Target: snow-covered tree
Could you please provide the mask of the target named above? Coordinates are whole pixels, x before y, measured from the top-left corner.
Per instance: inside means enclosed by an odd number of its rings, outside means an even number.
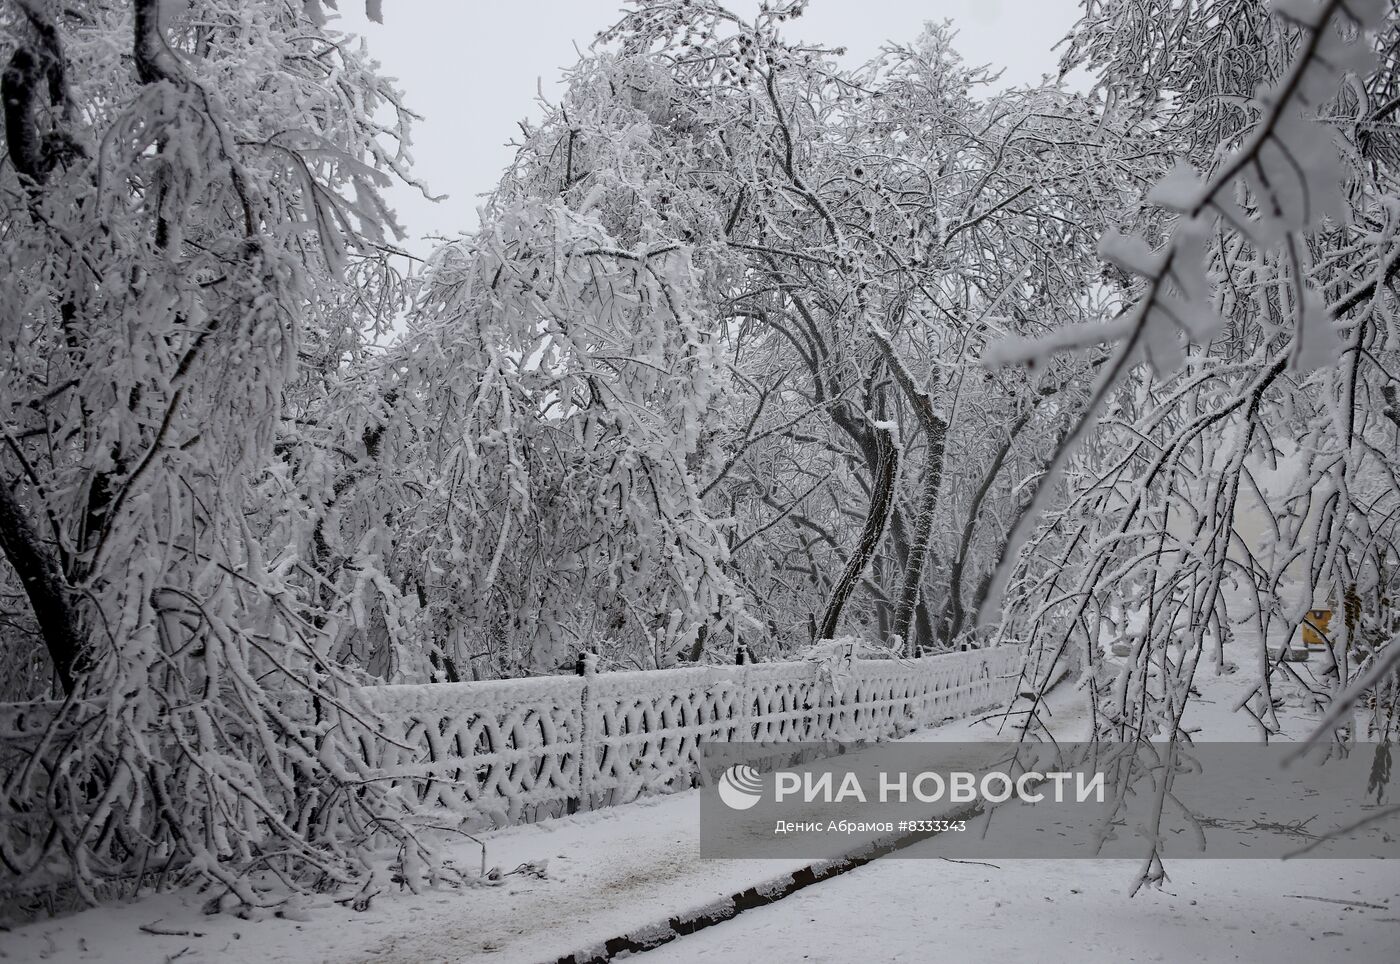
[[[373,848],[389,842],[409,884],[437,875],[409,781],[372,770],[384,734],[360,690],[365,683],[454,681],[569,671],[585,649],[616,669],[777,656],[854,631],[892,655],[997,641],[1027,644],[1036,683],[1057,663],[1086,664],[1098,737],[1136,740],[1179,733],[1194,675],[1247,626],[1259,639],[1252,711],[1265,737],[1275,731],[1273,681],[1294,677],[1324,710],[1321,735],[1357,736],[1356,707],[1378,690],[1368,732],[1390,733],[1395,699],[1400,335],[1395,327],[1397,18],[1380,0],[1087,0],[1063,64],[1093,72],[1088,94],[1052,81],[1016,90],[958,56],[947,24],[849,70],[833,50],[793,40],[803,2],[768,2],[749,20],[711,0],[637,0],[570,71],[566,91],[524,134],[475,231],[404,278],[382,189],[406,171],[409,114],[358,43],[329,29],[315,0],[111,0],[83,5],[14,0],[4,9],[0,237],[0,697],[62,699],[43,732],[5,757],[0,862],[26,880],[67,865],[81,888],[158,864],[214,880],[239,902],[269,903],[291,888],[373,887]],[[1306,679],[1276,648],[1317,607],[1339,611],[1320,678]],[[1124,671],[1113,677],[1098,658],[1109,636],[1133,641]],[[1039,725],[1040,694],[1025,686],[1024,733]]]
[[[803,5],[775,5],[748,22],[715,3],[639,3],[571,73],[568,92],[526,136],[516,162],[492,200],[492,216],[508,220],[546,203],[569,220],[585,214],[625,251],[686,250],[693,270],[687,293],[712,370],[694,430],[673,418],[665,430],[688,440],[685,474],[704,502],[687,507],[696,525],[723,534],[724,550],[707,555],[728,584],[681,607],[680,649],[687,658],[731,658],[735,644],[772,653],[855,625],[906,647],[948,645],[972,627],[994,561],[1022,503],[1017,486],[1041,467],[1077,406],[1090,361],[1071,359],[1034,374],[985,372],[978,361],[983,345],[1004,333],[1040,330],[1045,305],[1081,321],[1100,318],[1099,266],[1088,245],[1119,196],[1129,197],[1156,156],[1151,143],[1102,122],[1091,101],[1056,88],[995,93],[993,74],[961,64],[942,26],[857,72],[843,71],[823,49],[785,40],[782,30]],[[511,350],[544,375],[550,366],[531,357],[533,340]],[[544,326],[529,321],[528,334],[553,343]],[[563,558],[552,549],[521,547],[543,559]],[[626,620],[594,614],[595,628]],[[543,417],[542,427],[558,428],[558,411]],[[609,539],[638,540],[621,529]]]
[[[367,538],[363,515],[392,507],[379,530],[392,547],[385,571],[408,601],[413,640],[400,662],[413,678],[472,678],[535,674],[572,666],[579,651],[597,649],[635,669],[665,666],[737,605],[737,594],[724,570],[726,548],[697,491],[695,468],[703,459],[708,412],[717,389],[717,362],[688,249],[657,236],[616,236],[586,203],[575,209],[548,199],[520,198],[498,204],[474,240],[440,250],[428,267],[408,336],[379,363],[367,387],[382,399],[384,430],[377,441],[385,467],[343,499],[351,510],[335,539],[349,550]]]
[[[1111,739],[1186,738],[1180,724],[1199,666],[1229,672],[1223,643],[1236,632],[1254,636],[1257,689],[1247,704],[1264,738],[1279,731],[1273,687],[1282,679],[1301,687],[1323,714],[1313,739],[1383,738],[1393,732],[1399,623],[1393,605],[1400,573],[1395,548],[1400,502],[1395,473],[1400,424],[1396,402],[1396,205],[1394,111],[1396,21],[1388,3],[1285,0],[1273,3],[1219,1],[1143,7],[1133,3],[1088,3],[1065,62],[1095,68],[1110,111],[1152,129],[1178,160],[1173,170],[1154,184],[1127,230],[1106,231],[1099,250],[1116,269],[1120,313],[1110,322],[1002,344],[996,354],[1006,362],[1039,360],[1047,353],[1087,348],[1104,356],[1088,405],[1060,448],[1015,539],[994,588],[1011,610],[1003,629],[1044,646],[1057,660],[1074,651],[1093,666],[1108,635],[1129,640],[1128,662],[1115,674],[1097,664],[1091,677],[1097,734]],[[1321,671],[1307,674],[1286,661],[1291,639],[1315,608],[1336,610]],[[1368,695],[1372,707],[1365,722],[1352,716]],[[1154,854],[1143,879],[1161,879]]]
[[[377,193],[392,176],[405,176],[408,114],[356,44],[317,25],[315,4],[229,0],[102,2],[78,6],[19,0],[5,7],[3,98],[7,163],[0,169],[0,336],[4,341],[0,383],[0,533],[5,687],[10,695],[41,696],[50,678],[63,706],[22,760],[6,760],[2,808],[6,827],[29,827],[0,841],[6,871],[30,880],[65,862],[86,897],[94,881],[155,866],[211,877],[242,902],[257,904],[270,877],[294,886],[363,884],[368,839],[383,832],[402,843],[408,877],[416,878],[410,813],[387,786],[365,781],[359,754],[338,723],[361,718],[352,687],[359,680],[331,652],[346,600],[322,593],[322,579],[294,533],[315,527],[314,506],[288,488],[290,450],[306,439],[285,429],[307,366],[326,375],[354,359],[364,315],[346,311],[393,222]]]

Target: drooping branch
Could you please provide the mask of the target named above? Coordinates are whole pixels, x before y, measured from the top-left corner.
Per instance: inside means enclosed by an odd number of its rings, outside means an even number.
[[[1297,121],[1311,105],[1313,89],[1336,84],[1347,71],[1370,59],[1364,38],[1373,25],[1342,0],[1327,0],[1298,26],[1305,32],[1287,72],[1260,100],[1262,113],[1250,133],[1204,182],[1188,168],[1181,168],[1157,182],[1147,200],[1179,214],[1172,232],[1158,248],[1150,249],[1144,237],[1106,233],[1100,244],[1101,256],[1142,279],[1145,287],[1131,309],[1110,321],[1063,328],[1043,337],[1008,338],[989,352],[988,362],[1034,365],[1044,355],[1106,343],[1117,343],[1077,419],[1058,446],[1031,494],[1030,507],[1014,525],[990,584],[986,616],[998,608],[1033,527],[1045,515],[1071,457],[1090,434],[1113,395],[1144,354],[1154,362],[1154,339],[1179,349],[1178,334],[1207,343],[1221,323],[1213,303],[1215,290],[1204,269],[1205,241],[1219,223],[1227,223],[1242,234],[1291,253],[1296,318],[1287,362],[1302,371],[1316,364],[1315,355],[1335,347],[1329,322],[1358,303],[1360,289],[1330,312],[1304,283],[1296,252],[1299,234],[1318,226],[1327,210],[1323,200],[1344,175],[1337,153],[1308,154],[1318,137]],[[1257,194],[1256,218],[1249,220],[1232,198],[1242,183]],[[1288,171],[1289,184],[1272,182],[1270,157],[1282,157],[1278,171]]]

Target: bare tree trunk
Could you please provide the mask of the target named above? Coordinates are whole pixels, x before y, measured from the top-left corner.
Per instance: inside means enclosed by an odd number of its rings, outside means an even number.
[[[918,388],[908,370],[897,356],[888,335],[876,328],[872,333],[900,387],[915,412],[926,435],[925,463],[920,496],[911,521],[914,529],[895,617],[893,634],[900,638],[907,654],[912,656],[917,650],[910,631],[914,623],[925,565],[931,540],[932,522],[936,511],[945,451],[947,423],[936,415],[929,392]]]
[[[53,107],[65,107],[64,65],[56,28],[45,12],[39,7],[23,3],[17,6],[30,28],[32,39],[17,45],[0,79],[0,101],[3,105],[6,137],[10,160],[17,172],[29,180],[31,189],[43,186],[56,165],[68,154],[77,151],[77,146],[57,124],[48,133],[41,130],[37,114],[45,99]]]
[[[969,506],[964,527],[949,575],[947,599],[939,623],[949,642],[961,631],[966,615],[963,599],[963,578],[972,540],[980,515],[982,506],[994,483],[1020,431],[1029,420],[1031,409],[1027,408],[1012,425],[1005,440],[996,453]]]
[[[863,530],[840,578],[834,586],[816,633],[816,639],[834,638],[844,608],[852,592],[862,577],[885,531],[893,504],[893,493],[898,464],[898,451],[891,432],[883,427],[871,426],[877,450],[877,465],[871,500]]]
[[[877,474],[878,448],[868,423],[851,415],[847,410],[838,407],[833,409],[831,416],[834,424],[844,432],[859,448],[873,477]],[[894,560],[902,571],[908,570],[912,542],[907,531],[904,513],[897,499],[892,505],[888,525],[894,551]],[[914,627],[916,641],[930,641],[934,634],[934,622],[927,606],[921,595],[916,597]]]
[[[893,627],[893,634],[901,639],[907,655],[915,655],[915,639],[911,633],[931,538],[932,524],[937,505],[946,436],[946,425],[940,420],[936,420],[934,429],[928,432],[922,488],[913,518],[914,538],[911,544]]]
[[[10,161],[26,182],[32,202],[37,200],[55,167],[83,151],[63,127],[71,107],[66,98],[65,65],[55,25],[43,7],[19,3],[19,9],[29,27],[29,38],[17,46],[0,79],[0,97]],[[82,668],[86,640],[72,602],[64,561],[44,546],[8,482],[0,480],[0,550],[21,580],[57,676],[66,692],[71,693]],[[54,121],[46,132],[40,125],[40,107],[47,106]],[[70,302],[60,308],[66,324],[75,310]]]
[[[24,587],[55,670],[66,692],[71,693],[81,669],[84,640],[60,563],[42,544],[8,485],[0,482],[0,547]]]

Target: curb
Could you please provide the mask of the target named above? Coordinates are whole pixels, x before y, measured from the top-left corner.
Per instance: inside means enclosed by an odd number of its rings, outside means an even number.
[[[890,835],[870,841],[837,858],[814,862],[795,871],[762,881],[746,889],[682,912],[665,920],[642,925],[623,934],[575,950],[556,959],[556,964],[604,964],[620,954],[643,952],[731,919],[742,913],[774,903],[810,886],[841,875],[898,851],[936,836],[943,831],[920,831],[901,835]],[[940,815],[940,820],[970,820],[983,812],[982,806],[974,804]]]

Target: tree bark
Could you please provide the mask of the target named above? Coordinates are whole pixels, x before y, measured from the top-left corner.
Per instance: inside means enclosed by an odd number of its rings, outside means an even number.
[[[915,384],[908,370],[899,359],[887,334],[876,328],[872,333],[900,387],[917,416],[926,436],[925,463],[920,494],[912,522],[914,529],[895,617],[893,635],[899,637],[908,656],[916,653],[916,642],[910,632],[914,620],[931,539],[932,523],[936,510],[945,452],[947,423],[935,413],[931,396]]]
[[[947,600],[939,621],[941,629],[949,643],[960,633],[965,620],[966,612],[963,601],[963,579],[972,541],[981,512],[981,508],[995,481],[1020,431],[1029,421],[1031,409],[1027,408],[1012,425],[1005,440],[997,451],[976,492],[968,509],[967,518],[949,574]]]
[[[6,136],[10,159],[17,172],[27,178],[36,189],[44,184],[69,143],[61,130],[56,128],[46,134],[40,130],[36,116],[42,95],[46,94],[51,105],[58,106],[64,101],[63,63],[56,28],[38,8],[22,2],[19,7],[31,30],[33,39],[16,47],[0,79],[0,99],[3,103]]]
[[[0,483],[0,547],[24,587],[55,670],[66,692],[71,693],[81,670],[85,646],[76,613],[72,605],[70,590],[58,560],[43,545],[8,485]]]
[[[878,449],[868,423],[849,414],[844,408],[834,408],[831,414],[832,420],[859,448],[873,477],[877,475]],[[902,571],[908,570],[912,544],[904,520],[905,515],[897,499],[892,506],[889,519],[889,528],[896,561]],[[934,621],[921,594],[916,596],[913,625],[915,645],[933,640],[934,635]]]
[[[893,504],[893,490],[898,467],[898,452],[891,431],[879,426],[871,426],[877,452],[876,472],[870,505],[862,532],[840,578],[834,586],[816,633],[817,640],[834,638],[842,612],[851,594],[863,575],[885,531]]]

